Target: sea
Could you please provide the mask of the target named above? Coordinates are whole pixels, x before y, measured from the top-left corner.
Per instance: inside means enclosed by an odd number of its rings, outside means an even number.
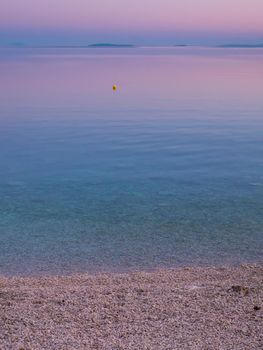
[[[0,48],[0,275],[7,276],[65,275],[75,273],[121,272],[185,266],[237,265],[249,263],[263,263],[263,48],[143,47],[135,48]]]

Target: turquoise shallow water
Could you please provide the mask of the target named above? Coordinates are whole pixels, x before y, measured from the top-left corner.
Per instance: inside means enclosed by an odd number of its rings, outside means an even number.
[[[56,274],[89,271],[122,271],[199,264],[236,264],[248,262],[263,262],[263,50],[197,49],[180,48],[173,51],[169,49],[59,50],[0,50],[0,70],[2,82],[0,88],[0,273],[5,275],[22,274]],[[118,89],[115,94],[111,88],[116,82]]]

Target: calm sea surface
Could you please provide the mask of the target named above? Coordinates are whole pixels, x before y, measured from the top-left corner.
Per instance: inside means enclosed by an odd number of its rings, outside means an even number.
[[[122,271],[199,264],[236,264],[248,262],[263,262],[263,49],[142,48],[132,49],[0,49],[0,275],[56,274],[89,271]],[[114,83],[118,88],[116,92],[111,89]]]

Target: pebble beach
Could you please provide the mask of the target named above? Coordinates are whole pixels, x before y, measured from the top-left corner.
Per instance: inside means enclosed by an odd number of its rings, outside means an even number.
[[[103,274],[91,275],[87,274],[55,277],[25,277],[0,278],[0,350],[11,350],[88,349],[109,350],[172,350],[181,349],[250,350],[263,349],[263,265],[245,265],[237,267],[198,267],[158,270],[150,272],[135,272],[124,274]]]

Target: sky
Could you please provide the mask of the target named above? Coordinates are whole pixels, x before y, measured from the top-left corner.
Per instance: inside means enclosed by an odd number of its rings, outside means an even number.
[[[249,43],[254,44],[263,42],[263,0],[7,0],[0,0],[0,45],[18,44],[35,45],[82,45],[105,42],[116,43],[126,43],[142,45],[199,44],[203,45],[233,43]]]

